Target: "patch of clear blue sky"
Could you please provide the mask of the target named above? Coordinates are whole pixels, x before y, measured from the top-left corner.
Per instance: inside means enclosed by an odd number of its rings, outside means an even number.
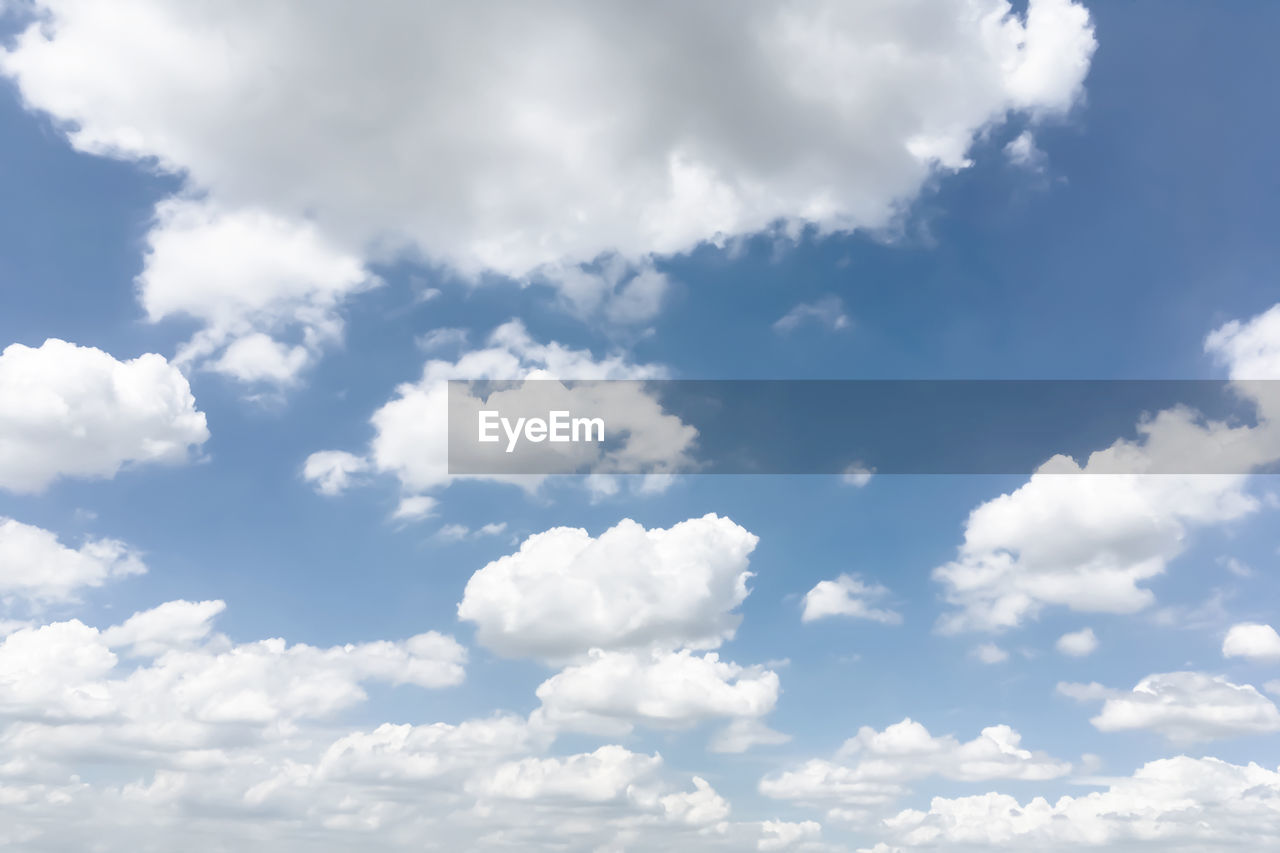
[[[1083,679],[1128,686],[1145,674],[1190,666],[1225,671],[1212,630],[1157,629],[1140,619],[1053,612],[1001,642],[1040,656],[987,668],[967,657],[972,642],[941,638],[929,631],[940,605],[928,572],[954,554],[966,513],[1019,478],[880,478],[858,491],[829,478],[687,479],[663,496],[597,502],[564,487],[536,500],[500,486],[466,483],[444,493],[440,519],[397,529],[386,520],[396,496],[385,482],[334,500],[316,496],[297,477],[306,454],[331,447],[361,451],[370,435],[367,416],[422,367],[413,337],[438,326],[467,327],[475,343],[500,322],[519,315],[538,338],[602,350],[631,343],[636,359],[662,362],[688,378],[1057,377],[1194,378],[1220,375],[1200,352],[1204,334],[1225,320],[1254,314],[1280,299],[1280,176],[1274,154],[1280,4],[1151,1],[1091,3],[1099,42],[1083,106],[1068,122],[1036,129],[1049,163],[1043,177],[1012,168],[999,150],[1022,126],[1000,128],[974,149],[975,167],[943,179],[914,206],[902,239],[885,244],[864,236],[807,239],[781,252],[761,238],[733,257],[708,248],[664,264],[677,286],[651,337],[629,341],[571,319],[550,304],[548,291],[496,285],[473,291],[407,265],[383,270],[388,284],[349,303],[346,347],[330,352],[282,407],[245,406],[238,389],[207,373],[192,376],[194,392],[210,420],[209,461],[184,468],[138,470],[105,482],[64,482],[37,496],[0,496],[0,512],[54,529],[73,542],[87,533],[119,537],[146,550],[153,573],[88,596],[101,624],[171,598],[225,598],[222,628],[241,640],[273,635],[316,644],[403,636],[431,628],[471,635],[454,621],[454,607],[471,572],[512,548],[507,538],[443,545],[431,535],[439,523],[505,521],[515,536],[566,523],[599,532],[625,515],[658,526],[716,510],[761,535],[742,631],[724,655],[743,664],[787,657],[780,708],[771,722],[796,740],[767,754],[803,757],[831,751],[860,725],[883,726],[909,715],[968,740],[983,726],[1006,721],[1025,733],[1025,745],[1074,759],[1087,750],[1105,755],[1110,773],[1171,752],[1153,736],[1099,735],[1086,722],[1091,711],[1052,694],[1055,681]],[[132,293],[152,205],[179,184],[131,165],[77,155],[45,119],[25,114],[6,83],[0,87],[0,341],[36,344],[53,335],[129,357],[151,349],[168,354],[191,330],[179,322],[146,324]],[[1251,602],[1276,599],[1276,544],[1264,515],[1229,532],[1206,532],[1154,587],[1162,603],[1202,604],[1222,588],[1233,616],[1260,618]],[[497,661],[478,649],[465,688],[434,692],[396,690],[375,706],[382,719],[417,722],[531,708],[544,671],[535,665]],[[801,627],[797,594],[845,570],[889,585],[907,622],[899,628],[838,620]],[[702,772],[748,814],[760,760],[752,755],[707,762],[698,734],[638,734],[630,743]],[[776,335],[770,325],[793,305],[829,294],[840,295],[854,324],[849,331]],[[1056,658],[1052,639],[1086,623],[1096,628],[1103,650],[1086,664]],[[1280,763],[1280,742],[1272,736],[1215,744],[1212,752],[1230,760]],[[1253,580],[1231,578],[1213,562],[1227,552],[1264,570]],[[442,286],[443,296],[419,305],[412,294],[423,283]],[[1068,792],[1066,785],[1040,785],[1033,792]]]

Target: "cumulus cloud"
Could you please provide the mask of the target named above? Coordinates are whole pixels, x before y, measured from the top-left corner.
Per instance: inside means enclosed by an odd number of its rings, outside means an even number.
[[[675,652],[608,652],[595,650],[584,663],[570,665],[538,687],[536,693],[542,704],[537,713],[541,720],[560,728],[614,735],[628,733],[636,723],[654,727],[683,728],[703,720],[718,717],[757,718],[773,711],[779,695],[778,674],[762,667],[744,667],[722,660],[714,653],[698,655],[686,650]]]
[[[535,490],[544,478],[537,473],[450,474],[449,422],[472,434],[480,408],[498,409],[507,413],[529,409],[544,413],[555,409],[579,412],[609,412],[610,446],[584,442],[539,445],[547,454],[559,454],[567,472],[587,466],[600,471],[669,470],[686,463],[698,432],[665,411],[640,383],[587,382],[569,385],[557,381],[457,392],[450,396],[448,380],[589,380],[662,378],[666,371],[658,365],[633,364],[619,353],[597,358],[590,352],[534,341],[520,321],[511,321],[492,331],[484,348],[463,353],[456,361],[429,359],[418,382],[400,384],[394,397],[370,417],[375,434],[365,455],[330,450],[313,453],[304,464],[303,477],[324,494],[337,494],[357,482],[358,476],[370,472],[394,476],[402,486],[402,510],[462,477],[511,483]],[[417,517],[423,514],[405,509],[397,517]],[[459,465],[477,461],[468,457],[456,460]],[[454,446],[455,455],[466,451]],[[540,471],[561,469],[554,465]]]
[[[1046,606],[1063,606],[1079,612],[1134,613],[1151,605],[1155,595],[1143,584],[1162,573],[1185,548],[1189,533],[1196,528],[1233,521],[1256,511],[1260,503],[1246,491],[1248,471],[1280,459],[1280,400],[1269,387],[1246,381],[1266,373],[1280,347],[1280,306],[1244,323],[1232,321],[1210,335],[1205,347],[1227,365],[1237,395],[1257,409],[1256,425],[1208,421],[1184,406],[1165,410],[1137,424],[1138,440],[1122,440],[1091,454],[1083,465],[1061,454],[1049,460],[1019,489],[984,503],[970,513],[957,559],[933,572],[955,610],[939,621],[943,632],[970,630],[1000,631],[1034,619]],[[1207,470],[1241,473],[1185,475],[1188,459],[1203,463]]]
[[[1280,731],[1280,710],[1252,685],[1237,685],[1222,677],[1196,672],[1184,671],[1150,675],[1142,680],[1130,691],[1111,689],[1098,684],[1058,684],[1058,691],[1081,702],[1103,701],[1102,711],[1090,720],[1099,731],[1110,732],[1144,729],[1154,731],[1173,742],[1188,743],[1252,734],[1261,734]]]
[[[1226,634],[1222,647],[1223,657],[1243,657],[1262,660],[1280,660],[1280,636],[1272,626],[1266,624],[1248,623],[1240,623],[1231,627]]]
[[[1095,44],[1088,12],[1071,0],[1033,0],[1022,17],[1003,0],[943,1],[921,29],[916,9],[894,5],[751,3],[729,17],[710,2],[682,6],[674,29],[668,8],[571,3],[539,11],[511,2],[499,14],[398,2],[370,10],[290,2],[265,18],[246,6],[191,8],[141,0],[112,15],[70,0],[40,0],[35,21],[0,53],[0,71],[13,80],[27,106],[50,114],[80,151],[139,162],[186,178],[184,193],[160,204],[138,293],[150,316],[191,315],[205,324],[183,354],[243,380],[290,381],[340,329],[340,303],[368,285],[367,263],[407,254],[466,277],[493,273],[555,287],[572,311],[618,322],[643,322],[654,316],[667,284],[652,260],[782,225],[789,234],[809,225],[823,233],[887,227],[938,173],[965,168],[973,141],[1017,112],[1034,119],[1067,112],[1079,98]],[[259,333],[250,347],[217,352]]]
[[[1078,631],[1066,633],[1059,637],[1055,644],[1057,651],[1065,655],[1075,657],[1084,657],[1093,653],[1098,648],[1098,640],[1091,628],[1086,627]]]
[[[1254,764],[1236,765],[1217,759],[1181,756],[1149,762],[1131,776],[1108,781],[1104,790],[1077,797],[1063,796],[1053,803],[1039,796],[1023,804],[1010,795],[993,792],[963,797],[933,797],[927,811],[908,809],[885,821],[886,830],[902,848],[880,842],[875,851],[930,849],[1037,849],[1059,851],[1087,849],[1121,853],[1143,847],[1213,851],[1236,849],[1268,849],[1280,844],[1280,826],[1274,817],[1280,808],[1280,774]]]
[[[880,622],[886,624],[899,624],[902,616],[891,610],[876,608],[869,603],[881,599],[888,595],[888,589],[878,584],[868,584],[846,573],[831,581],[821,581],[805,594],[801,620],[806,623],[833,616],[843,616]]]
[[[762,836],[757,844],[757,851],[779,851],[791,849],[801,841],[819,837],[821,833],[821,825],[814,821],[789,822],[785,821],[764,821],[761,825]]]
[[[628,518],[594,538],[584,529],[560,527],[528,537],[518,551],[487,564],[470,578],[457,609],[460,620],[475,624],[478,643],[502,655],[563,661],[584,655],[591,650],[714,648],[733,636],[741,618],[735,611],[748,594],[748,560],[758,537],[726,518],[710,514],[666,528],[647,529]]]
[[[148,242],[144,268],[137,278],[138,298],[151,321],[177,316],[199,319],[204,327],[180,349],[176,361],[182,365],[199,363],[244,382],[292,383],[323,346],[340,338],[342,322],[336,308],[347,296],[372,285],[375,280],[363,270],[361,259],[330,247],[312,221],[287,218],[259,209],[224,210],[209,201],[177,199],[160,203]]]
[[[209,437],[204,414],[197,410],[186,378],[162,357],[151,353],[123,362],[98,349],[49,338],[38,349],[14,343],[0,352],[0,488],[22,493],[38,492],[60,477],[112,477],[125,465],[182,462]]]
[[[765,796],[836,808],[838,814],[847,820],[868,814],[866,810],[885,806],[908,792],[907,782],[934,776],[966,783],[999,779],[1044,780],[1062,777],[1071,770],[1070,764],[1021,747],[1021,735],[1006,725],[987,727],[974,739],[963,743],[951,735],[933,736],[921,723],[906,719],[879,731],[866,726],[843,744],[833,760],[812,759],[794,769],[764,777],[758,787]]]
[[[53,532],[0,516],[0,602],[16,599],[35,605],[73,600],[82,589],[101,586],[110,580],[145,573],[146,568],[137,552],[124,543],[113,539],[91,539],[76,549],[64,546]]]

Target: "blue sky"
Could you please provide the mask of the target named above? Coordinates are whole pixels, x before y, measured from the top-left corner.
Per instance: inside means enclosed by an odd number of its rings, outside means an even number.
[[[453,480],[432,467],[431,378],[503,355],[525,371],[562,365],[622,377],[653,366],[676,378],[1275,378],[1280,366],[1273,111],[1265,109],[1280,63],[1269,43],[1280,9],[1262,4],[1034,2],[1013,12],[994,2],[910,7],[775,5],[648,11],[562,6],[539,17],[510,6],[499,23],[389,3],[370,21],[351,8],[282,4],[273,18],[139,1],[111,15],[63,2],[0,5],[0,289],[0,449],[0,778],[7,850],[220,850],[255,842],[283,850],[867,850],[1105,849],[1234,850],[1280,844],[1280,672],[1275,485],[1270,478],[1059,478],[876,475],[859,487],[834,476],[680,477],[649,494],[625,478],[610,495],[572,478],[529,492],[501,483]],[[600,541],[626,518],[650,531],[606,554],[537,535],[570,527]],[[1275,463],[1266,398],[1247,458]],[[683,522],[690,538],[673,552],[645,550]],[[752,731],[741,751],[714,751],[723,731]],[[535,651],[559,630],[577,636],[558,654]],[[1059,638],[1089,629],[1095,639],[1064,654]],[[845,576],[834,615],[814,615]],[[523,337],[489,338],[513,320]],[[806,305],[793,331],[776,323]]]

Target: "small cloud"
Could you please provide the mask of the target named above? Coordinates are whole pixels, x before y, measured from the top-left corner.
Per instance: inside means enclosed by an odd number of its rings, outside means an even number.
[[[867,584],[849,574],[843,574],[834,580],[824,580],[815,585],[805,596],[801,621],[806,623],[832,616],[844,616],[874,621],[886,624],[901,624],[902,618],[897,612],[873,607],[870,603],[888,596],[888,590],[881,585]]]
[[[838,331],[851,327],[851,320],[847,315],[842,301],[838,296],[830,295],[814,302],[798,304],[773,324],[774,331],[780,334],[788,334],[804,324],[812,322],[825,327],[832,331]]]
[[[994,643],[985,643],[975,648],[971,653],[973,657],[982,663],[992,665],[1002,663],[1008,660],[1009,656],[1007,652]]]
[[[1035,172],[1041,172],[1045,169],[1047,158],[1043,151],[1037,146],[1034,135],[1027,129],[1005,146],[1004,152],[1010,163],[1016,166]]]
[[[392,516],[394,520],[413,521],[429,517],[433,514],[438,502],[432,497],[421,495],[403,497]]]
[[[1082,657],[1087,656],[1096,650],[1099,642],[1091,628],[1087,627],[1079,631],[1064,634],[1057,640],[1055,647],[1059,653],[1074,657]]]

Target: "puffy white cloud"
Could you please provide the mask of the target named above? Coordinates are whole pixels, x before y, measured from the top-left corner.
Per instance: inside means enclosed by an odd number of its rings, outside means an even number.
[[[212,632],[212,620],[226,608],[223,601],[190,602],[183,600],[175,600],[146,611],[136,613],[120,625],[103,630],[101,637],[102,643],[111,648],[127,647],[133,654],[149,657],[157,657],[170,649],[189,647],[205,639]]]
[[[20,629],[0,640],[0,715],[56,723],[100,724],[92,729],[28,730],[26,739],[78,737],[105,750],[115,742],[177,754],[214,747],[232,727],[251,732],[286,731],[300,720],[321,718],[364,700],[363,681],[435,687],[457,685],[464,677],[465,650],[451,638],[431,631],[400,642],[381,641],[323,649],[272,639],[235,645],[222,635],[209,635],[209,622],[222,608],[222,603],[176,601],[136,615],[103,633],[76,620]],[[111,649],[121,648],[152,660],[127,671]]]
[[[309,455],[304,464],[302,475],[305,480],[313,484],[318,492],[325,495],[337,495],[349,488],[361,474],[367,471],[370,467],[367,459],[345,451],[319,451]]]
[[[144,269],[137,279],[139,300],[153,322],[176,315],[202,320],[203,328],[178,351],[178,364],[205,363],[212,369],[246,382],[292,383],[322,347],[340,337],[342,324],[337,308],[345,297],[374,284],[358,257],[331,248],[314,224],[303,219],[289,219],[258,209],[224,210],[207,201],[176,199],[158,205],[155,225],[150,233]]]
[[[1062,777],[1071,770],[1070,764],[1021,747],[1021,735],[1006,725],[984,728],[978,737],[964,743],[949,735],[934,737],[921,723],[906,719],[879,731],[866,726],[842,745],[834,760],[811,759],[795,769],[764,777],[759,786],[761,793],[774,798],[849,808],[839,811],[846,819],[858,817],[862,809],[884,806],[907,792],[906,782],[934,776],[968,782],[1002,779],[1044,780]]]
[[[1239,380],[1269,380],[1280,379],[1280,303],[1266,311],[1246,320],[1232,320],[1212,332],[1205,340],[1205,350],[1229,368],[1231,378]]]
[[[414,501],[463,477],[512,483],[536,490],[547,470],[577,471],[585,465],[601,472],[651,470],[660,473],[685,463],[698,432],[665,412],[640,383],[585,383],[568,386],[557,381],[491,388],[483,401],[477,392],[457,393],[450,399],[448,380],[587,380],[663,378],[665,371],[659,365],[633,364],[619,353],[596,359],[592,352],[536,342],[518,320],[495,328],[483,349],[467,351],[455,361],[429,359],[418,382],[399,385],[395,396],[370,417],[375,434],[365,457],[341,451],[320,451],[309,456],[302,475],[324,493],[332,494],[347,488],[358,474],[371,471],[397,477],[405,497],[399,517],[419,517]],[[480,408],[522,412],[527,408],[541,411],[608,412],[611,446],[582,442],[538,446],[565,466],[549,465],[536,473],[450,474],[450,421],[473,435]],[[459,465],[478,461],[465,456],[466,451],[480,452],[480,447],[454,446]],[[501,444],[492,446],[501,455]]]
[[[1007,629],[1033,618],[1046,606],[1064,606],[1079,612],[1132,613],[1151,605],[1155,596],[1143,583],[1164,572],[1169,562],[1183,552],[1189,533],[1198,527],[1229,522],[1253,512],[1260,504],[1246,492],[1247,474],[1256,467],[1280,460],[1280,397],[1266,385],[1246,381],[1267,376],[1280,348],[1280,305],[1246,322],[1231,321],[1207,337],[1206,348],[1227,366],[1237,394],[1258,410],[1255,426],[1211,421],[1182,406],[1162,411],[1136,425],[1138,440],[1119,440],[1106,449],[1091,453],[1083,466],[1067,456],[1056,456],[1043,464],[1023,487],[978,506],[969,516],[957,559],[936,569],[933,577],[944,586],[946,599],[958,608],[939,622],[943,631]],[[1186,474],[1189,465],[1226,473]]]
[[[146,569],[138,554],[121,541],[110,539],[87,540],[79,549],[72,549],[62,544],[53,532],[8,518],[0,517],[0,601],[16,598],[38,604],[72,600],[84,588],[100,587],[109,580],[145,573]]]
[[[731,520],[710,514],[662,529],[649,530],[627,518],[595,538],[582,529],[561,527],[528,537],[516,552],[485,565],[469,579],[457,611],[460,619],[475,624],[479,643],[504,656],[567,660],[596,649],[713,648],[734,634],[741,617],[734,611],[748,595],[748,558],[759,539]]]
[[[123,362],[98,349],[49,338],[38,349],[14,343],[0,352],[0,487],[18,492],[38,492],[59,477],[111,477],[124,465],[154,462],[182,462],[209,437],[204,414],[197,410],[186,378],[162,357],[151,353]]]
[[[819,837],[821,833],[821,825],[814,821],[791,822],[783,821],[764,821],[761,825],[762,836],[757,844],[757,850],[764,851],[776,851],[790,849],[800,841]]]
[[[1280,844],[1280,773],[1254,765],[1235,765],[1213,758],[1179,757],[1148,762],[1130,777],[1109,780],[1104,790],[1076,797],[1064,796],[1052,804],[1040,796],[1024,804],[1011,796],[994,792],[957,798],[934,797],[927,811],[907,810],[884,822],[889,833],[905,848],[959,850],[1013,849],[1130,851],[1142,847],[1195,850],[1207,853],[1239,849],[1270,849]],[[884,851],[903,849],[882,843]]]
[[[1253,686],[1233,684],[1223,677],[1196,672],[1185,671],[1149,675],[1130,691],[1111,689],[1098,684],[1058,684],[1059,692],[1083,702],[1103,701],[1102,711],[1090,721],[1101,731],[1110,732],[1144,729],[1155,731],[1174,742],[1187,743],[1236,736],[1280,731],[1280,710]]]
[[[249,6],[189,7],[137,0],[111,13],[73,0],[40,0],[35,22],[0,53],[0,71],[14,80],[27,106],[50,113],[78,149],[183,174],[191,195],[161,204],[139,293],[150,314],[192,314],[207,323],[191,353],[209,353],[252,330],[272,337],[278,348],[215,359],[214,367],[247,379],[290,379],[336,327],[335,306],[366,284],[362,263],[406,252],[469,277],[491,272],[553,285],[574,310],[626,323],[651,318],[667,285],[649,259],[785,224],[789,234],[811,224],[823,233],[889,226],[938,172],[964,168],[973,141],[1017,111],[1036,118],[1069,110],[1080,95],[1095,44],[1087,10],[1070,0],[1033,0],[1022,18],[1003,0],[943,0],[921,28],[918,9],[895,4],[751,3],[728,17],[712,2],[680,6],[674,30],[669,8],[623,9],[580,1],[538,11],[510,2],[497,17],[481,10],[395,2],[377,9],[288,3],[265,17]],[[286,343],[273,336],[285,328],[304,339]]]
[[[762,667],[744,667],[720,659],[714,652],[699,656],[686,650],[675,652],[610,652],[594,650],[585,662],[567,667],[536,688],[542,706],[537,712],[547,723],[562,728],[610,734],[626,734],[635,723],[659,727],[683,727],[714,717],[758,718],[774,710],[779,692],[778,674]]]
[[[525,800],[549,797],[590,802],[608,801],[621,797],[639,780],[654,773],[662,763],[660,757],[634,753],[620,746],[611,745],[601,747],[594,752],[564,758],[529,758],[498,765],[472,781],[470,787],[474,792],[497,798]]]
[[[774,331],[784,334],[792,332],[806,323],[813,323],[837,331],[848,328],[851,322],[845,311],[843,301],[837,296],[829,295],[813,302],[797,304],[773,324]]]
[[[884,598],[889,593],[886,588],[877,584],[868,584],[846,573],[832,581],[821,581],[805,594],[803,601],[802,622],[809,622],[833,616],[844,616],[890,624],[900,624],[901,616],[893,611],[874,607],[869,602]]]
[[[1223,657],[1243,657],[1266,660],[1280,660],[1280,636],[1272,626],[1266,624],[1242,623],[1231,627],[1226,634],[1222,647]]]
[[[1098,641],[1092,629],[1087,626],[1079,631],[1066,633],[1059,637],[1055,644],[1055,648],[1062,654],[1074,657],[1084,657],[1093,653],[1098,648]]]

